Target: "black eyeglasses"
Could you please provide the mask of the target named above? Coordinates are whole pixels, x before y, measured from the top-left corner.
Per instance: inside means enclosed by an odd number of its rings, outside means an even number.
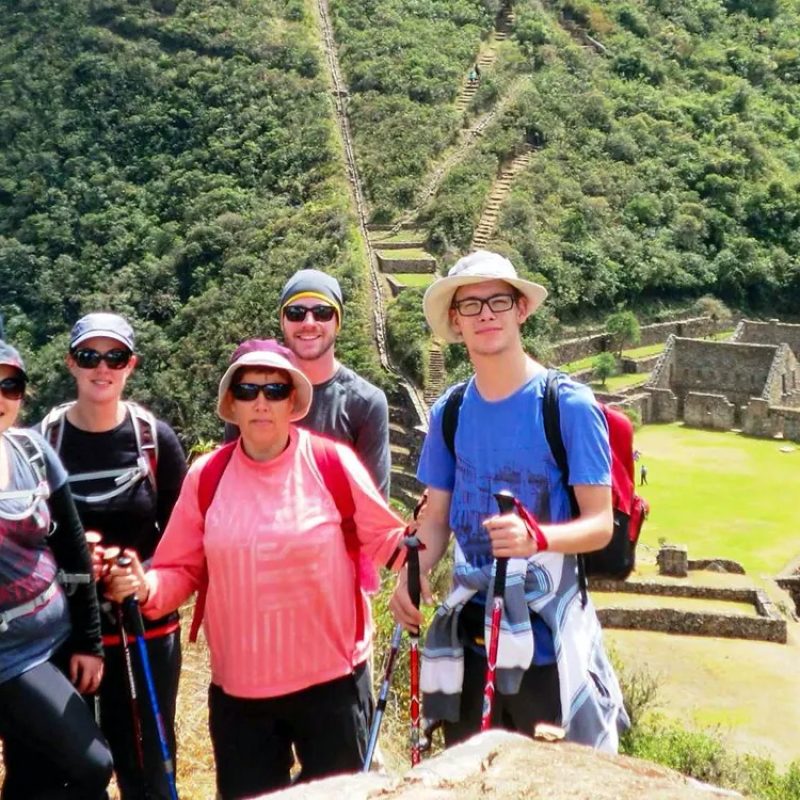
[[[103,353],[91,348],[78,348],[70,352],[78,367],[82,369],[93,369],[98,367],[101,361],[105,361],[109,368],[113,370],[117,370],[122,369],[128,365],[132,354],[130,350],[122,348],[116,348]]]
[[[283,311],[285,317],[291,322],[299,323],[305,320],[308,313],[311,312],[315,321],[320,322],[328,322],[333,318],[336,313],[335,307],[321,304],[310,307],[292,304],[285,307]]]
[[[500,313],[509,311],[513,306],[517,299],[515,295],[504,293],[495,295],[485,299],[470,297],[457,301],[453,301],[452,306],[462,316],[477,316],[482,313],[484,306],[488,306],[491,311],[495,313]]]
[[[245,383],[238,383],[232,384],[230,388],[233,396],[236,400],[250,402],[255,401],[261,391],[267,401],[276,402],[286,400],[291,394],[293,387],[291,383],[270,382],[265,384]]]
[[[0,394],[7,399],[14,401],[21,399],[24,394],[26,386],[26,381],[20,377],[8,377],[0,381]]]

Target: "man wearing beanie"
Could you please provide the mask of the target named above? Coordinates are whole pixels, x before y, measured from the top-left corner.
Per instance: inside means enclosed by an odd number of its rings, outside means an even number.
[[[309,413],[297,423],[302,427],[347,443],[353,447],[384,497],[389,495],[390,461],[388,426],[388,405],[385,393],[335,358],[335,343],[342,323],[344,307],[341,287],[334,277],[315,269],[302,269],[291,276],[283,288],[280,300],[280,322],[285,344],[294,354],[302,371],[313,385],[313,398]],[[234,426],[226,425],[225,438],[229,441],[238,434]]]

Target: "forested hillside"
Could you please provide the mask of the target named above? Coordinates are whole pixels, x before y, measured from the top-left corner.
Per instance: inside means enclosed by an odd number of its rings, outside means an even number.
[[[511,38],[492,70],[484,72],[481,89],[484,108],[501,99],[515,76],[524,76],[509,104],[451,172],[421,217],[433,248],[450,258],[468,247],[494,174],[526,142],[536,148],[533,160],[504,205],[494,245],[509,252],[520,266],[549,284],[558,316],[571,320],[624,303],[645,311],[661,304],[684,305],[701,294],[714,293],[733,306],[758,313],[796,313],[800,299],[800,177],[800,7],[789,0],[517,0]],[[435,156],[453,135],[453,106],[440,96],[413,97],[418,78],[447,55],[448,74],[454,75],[451,102],[477,51],[473,28],[466,27],[459,40],[466,50],[454,51],[446,36],[436,48],[421,34],[414,39],[407,21],[406,55],[394,61],[393,79],[356,96],[355,107],[396,108],[395,116],[381,116],[381,134],[368,143],[370,117],[360,122],[359,143],[368,184],[376,176],[418,174],[435,163]],[[382,61],[391,33],[359,38],[342,22],[343,47],[359,51],[345,63],[354,80],[364,64]],[[415,20],[414,29],[427,30],[426,18],[439,21],[461,4],[392,0],[399,16]],[[341,19],[380,19],[373,4],[362,0],[335,0]],[[386,208],[387,198],[372,189],[377,214]],[[373,151],[380,146],[385,161],[374,169]],[[414,100],[419,107],[408,121],[403,108]],[[395,189],[395,205],[411,204]],[[391,140],[402,136],[402,148]]]
[[[133,387],[137,396],[176,422],[190,438],[217,433],[212,401],[216,381],[233,344],[248,335],[275,334],[277,294],[285,278],[297,268],[313,266],[334,269],[355,301],[364,298],[364,264],[349,206],[320,57],[315,17],[301,0],[138,0],[74,0],[69,3],[46,0],[6,4],[0,18],[0,309],[6,314],[8,333],[29,358],[37,392],[31,417],[51,402],[61,400],[68,385],[63,359],[68,328],[82,312],[108,307],[131,316],[140,335],[143,368]],[[367,302],[351,302],[342,351],[348,360],[372,372]]]
[[[531,164],[515,177],[491,243],[551,288],[550,311],[539,315],[528,340],[551,338],[557,320],[576,322],[625,304],[645,313],[711,293],[750,313],[796,313],[800,300],[800,178],[800,8],[789,0],[517,0],[507,40],[493,43],[492,62],[463,110],[456,107],[469,69],[486,46],[502,4],[491,0],[330,0],[360,169],[374,220],[394,220],[420,203],[419,191],[448,151],[448,168],[416,220],[446,264],[469,247],[497,172],[526,146],[534,148]],[[378,375],[370,350],[363,251],[352,218],[321,58],[315,11],[311,0],[78,0],[69,4],[23,1],[7,5],[0,17],[0,301],[11,336],[29,356],[38,393],[32,414],[64,396],[68,378],[61,364],[69,324],[89,308],[113,308],[131,316],[140,332],[143,367],[134,392],[195,438],[218,430],[210,407],[215,377],[232,343],[249,334],[274,334],[276,295],[286,275],[303,265],[330,268],[341,277],[351,298],[342,354],[357,367]],[[426,336],[417,311],[419,289],[410,291],[390,316],[409,340]],[[451,151],[460,129],[480,120],[482,134]]]

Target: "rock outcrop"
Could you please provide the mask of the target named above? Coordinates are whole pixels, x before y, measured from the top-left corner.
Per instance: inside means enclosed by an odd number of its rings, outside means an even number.
[[[598,753],[589,748],[569,743],[546,744],[504,731],[489,731],[424,762],[419,766],[397,777],[370,775],[340,776],[295,787],[269,796],[270,800],[331,800],[335,798],[350,800],[538,800],[704,800],[727,797],[742,797],[736,793],[699,783],[665,767],[633,758]]]

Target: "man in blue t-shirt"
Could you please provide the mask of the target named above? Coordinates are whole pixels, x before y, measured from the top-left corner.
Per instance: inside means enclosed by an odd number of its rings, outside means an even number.
[[[431,408],[430,425],[418,466],[418,479],[428,487],[428,503],[419,533],[427,548],[420,553],[423,599],[433,602],[425,576],[445,553],[452,532],[456,541],[456,585],[460,575],[489,573],[493,558],[508,557],[523,565],[547,561],[536,554],[546,550],[550,565],[555,557],[558,568],[549,608],[561,606],[561,612],[531,613],[533,653],[516,694],[496,694],[492,722],[532,736],[536,723],[562,724],[568,728],[571,709],[562,714],[563,698],[570,705],[573,696],[560,685],[559,672],[568,666],[557,663],[568,650],[569,632],[557,628],[572,617],[562,611],[577,595],[574,555],[602,548],[610,540],[613,524],[608,433],[604,416],[587,387],[564,379],[559,391],[561,429],[580,515],[571,520],[568,494],[546,440],[542,415],[546,369],[524,352],[520,327],[546,297],[545,288],[519,277],[510,261],[495,253],[480,250],[459,260],[445,277],[435,282],[425,294],[424,312],[435,335],[451,343],[465,343],[475,372],[465,389],[454,440],[455,457],[442,435],[443,412],[452,387]],[[457,629],[464,652],[459,718],[445,722],[445,736],[448,746],[476,732],[480,728],[486,661],[484,626],[485,588],[473,595],[460,612]],[[421,624],[423,618],[410,602],[404,571],[390,605],[397,619],[411,629]],[[509,490],[535,517],[540,525],[528,526],[518,514],[498,514],[494,492]],[[526,582],[525,601],[534,596]]]

